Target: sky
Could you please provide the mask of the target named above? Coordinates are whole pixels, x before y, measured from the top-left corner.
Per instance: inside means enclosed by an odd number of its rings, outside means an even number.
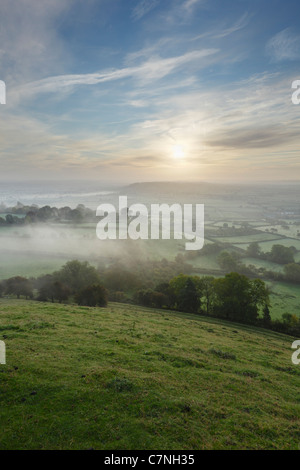
[[[295,0],[18,0],[0,0],[0,79],[6,83],[6,104],[0,104],[0,180],[93,180],[129,183],[144,181],[185,181],[248,182],[300,180],[300,107],[292,103],[292,82],[300,78],[300,2]]]

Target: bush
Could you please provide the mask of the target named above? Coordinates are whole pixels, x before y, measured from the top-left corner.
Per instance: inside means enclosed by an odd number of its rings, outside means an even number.
[[[157,308],[162,308],[168,304],[168,299],[166,295],[160,292],[154,291],[150,289],[142,289],[137,292],[135,296],[135,300],[141,305],[148,307]]]
[[[126,303],[130,302],[130,300],[124,292],[120,291],[114,292],[115,291],[110,292],[109,290],[109,300],[113,302],[122,303]]]
[[[94,284],[84,288],[78,292],[75,296],[75,300],[79,306],[97,307],[95,306],[103,307],[107,307],[107,301],[108,295],[107,291],[104,287],[99,284]]]

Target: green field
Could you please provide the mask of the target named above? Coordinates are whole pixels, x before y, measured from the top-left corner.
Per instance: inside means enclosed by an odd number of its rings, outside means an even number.
[[[298,224],[296,225],[291,224],[291,222],[288,222],[285,226],[279,225],[272,225],[271,227],[277,230],[276,234],[277,233],[282,236],[287,237],[296,238],[296,240],[298,236],[299,226]],[[260,226],[256,228],[263,231],[270,230],[270,226],[268,226]],[[299,237],[298,240],[299,242]]]
[[[252,258],[244,258],[243,257],[242,262],[247,265],[253,265],[257,268],[264,268],[271,271],[276,272],[283,273],[284,271],[284,265],[280,265],[272,262],[260,259]]]
[[[260,242],[259,244],[261,248],[264,252],[270,251],[271,250],[273,245],[275,244],[279,244],[288,247],[294,246],[297,250],[300,250],[300,240],[293,239],[289,238],[284,238],[286,239],[282,239],[275,241],[277,242]]]
[[[261,232],[262,233],[241,236],[215,237],[214,239],[216,242],[227,243],[238,245],[243,244],[249,244],[253,242],[259,242],[260,245],[262,241],[263,242],[270,242],[273,244],[281,243],[281,237],[279,236],[274,235]]]
[[[300,316],[300,286],[281,282],[268,282],[267,284],[271,291],[270,299],[272,307],[271,308],[271,315],[273,319],[279,319],[283,313],[290,313],[295,315]]]
[[[41,256],[38,258],[31,254],[21,253],[15,254],[7,252],[1,252],[0,276],[0,280],[9,278],[14,276],[35,277],[50,273],[62,267],[62,265],[68,261],[68,257],[50,256]]]
[[[297,250],[300,250],[300,240],[293,239],[289,238],[280,238],[280,239],[265,241],[261,241],[257,240],[260,247],[263,252],[270,252],[273,246],[274,245],[278,244],[286,247],[290,247],[294,246]],[[233,245],[244,250],[248,250],[247,249],[252,240],[250,240],[247,242],[245,241],[240,243],[235,241],[231,243],[233,243]],[[296,261],[299,254],[298,253],[295,256]],[[239,238],[242,239],[242,237]]]
[[[152,450],[241,449],[298,449],[300,438],[299,424],[300,412],[300,366],[294,366],[291,361],[293,338],[267,331],[192,315],[143,308],[120,304],[111,304],[105,309],[49,304],[1,299],[0,304],[0,339],[5,339],[7,350],[7,365],[0,366],[1,433],[0,449],[148,449]]]

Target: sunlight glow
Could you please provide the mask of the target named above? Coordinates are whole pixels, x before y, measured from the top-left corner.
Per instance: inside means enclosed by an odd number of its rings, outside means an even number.
[[[183,147],[179,145],[175,145],[173,148],[173,157],[177,159],[183,159],[185,157],[185,153]]]

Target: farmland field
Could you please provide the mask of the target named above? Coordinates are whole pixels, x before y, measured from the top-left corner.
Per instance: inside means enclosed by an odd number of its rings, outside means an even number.
[[[41,253],[38,260],[32,253],[19,253],[17,254],[9,252],[0,252],[1,259],[0,270],[0,280],[14,276],[35,277],[50,273],[62,267],[62,265],[69,261],[69,257],[59,256],[58,255],[54,256],[50,254],[45,254]]]
[[[300,286],[286,283],[279,282],[267,283],[271,291],[272,318],[276,319],[280,317],[283,313],[291,313],[300,316]]]
[[[262,268],[275,272],[284,272],[284,266],[275,263],[260,259],[250,258],[243,258],[243,263],[248,264],[254,265],[257,268]]]
[[[146,183],[139,185],[132,185],[122,190],[122,194],[127,193],[130,203],[141,202],[148,207],[152,203],[169,203],[178,199],[186,203],[205,203],[205,244],[219,244],[213,253],[183,259],[191,265],[191,272],[200,275],[223,275],[225,271],[220,268],[218,257],[221,251],[227,250],[240,258],[241,264],[254,266],[259,274],[261,269],[280,273],[284,272],[284,265],[248,257],[246,251],[250,244],[257,241],[263,252],[270,252],[273,245],[278,244],[288,247],[293,246],[298,250],[294,256],[296,262],[300,263],[300,240],[289,236],[297,236],[300,219],[295,213],[286,217],[284,206],[289,208],[288,214],[297,209],[298,194],[296,186],[278,187],[274,190],[267,187],[241,187],[226,185],[182,185]],[[178,255],[186,255],[185,240],[145,240],[131,241],[110,240],[102,242],[96,238],[96,219],[94,222],[72,223],[58,223],[54,221],[40,224],[18,225],[1,225],[0,230],[0,280],[19,275],[29,277],[53,272],[72,259],[86,260],[95,266],[104,267],[114,263],[129,264],[133,259],[136,263],[165,259],[173,262]],[[284,289],[279,284],[277,294],[272,295],[271,316],[276,319],[283,313],[290,310],[297,315],[300,314],[298,302],[299,292],[292,284]],[[104,197],[106,202],[117,203],[119,193],[115,192]],[[292,290],[296,297],[286,294],[286,289]],[[253,228],[260,231],[253,234]],[[278,232],[272,233],[272,228]]]
[[[261,243],[266,242],[271,242],[275,245],[280,240],[282,239],[278,236],[269,234],[261,232],[262,233],[240,236],[216,237],[214,238],[217,242],[234,244],[237,245],[244,244],[248,244],[253,242],[257,242]]]
[[[271,229],[272,228],[273,228],[277,231],[278,235],[279,235],[290,238],[295,238],[297,241],[297,237],[298,237],[298,241],[300,240],[298,236],[299,230],[299,225],[292,225],[290,221],[289,223],[284,225],[285,226],[279,225],[272,225]],[[260,226],[255,228],[264,231],[270,230],[270,226]]]
[[[259,244],[261,248],[264,252],[270,251],[272,247],[275,244],[279,244],[288,247],[294,246],[297,250],[300,250],[300,240],[293,239],[287,238],[283,238],[285,239],[280,239],[275,242],[260,242]]]

